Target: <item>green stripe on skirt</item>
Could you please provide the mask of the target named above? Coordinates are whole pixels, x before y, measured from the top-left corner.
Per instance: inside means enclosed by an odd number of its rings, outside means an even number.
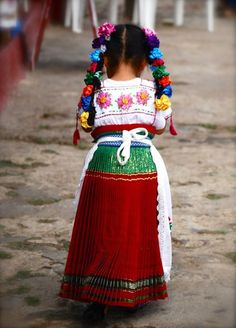
[[[117,157],[117,151],[118,147],[110,146],[106,146],[100,145],[96,151],[92,159],[89,164],[88,169],[90,171],[94,171],[111,173],[124,174],[147,173],[156,172],[156,168],[152,158],[151,152],[149,147],[130,147],[130,157],[127,163],[123,166],[118,162]]]

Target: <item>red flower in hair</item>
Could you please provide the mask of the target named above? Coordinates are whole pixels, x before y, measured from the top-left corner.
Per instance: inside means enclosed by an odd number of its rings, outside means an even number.
[[[92,92],[94,87],[93,85],[87,85],[83,90],[83,94],[84,96],[88,96],[91,95]]]
[[[90,65],[88,70],[92,72],[96,72],[97,64],[96,62],[92,62]]]
[[[164,87],[165,87],[170,84],[172,83],[170,79],[169,80],[169,76],[163,76],[159,81],[158,79],[159,84],[160,84]]]
[[[164,65],[164,60],[162,59],[155,59],[152,64],[154,66],[159,66]]]

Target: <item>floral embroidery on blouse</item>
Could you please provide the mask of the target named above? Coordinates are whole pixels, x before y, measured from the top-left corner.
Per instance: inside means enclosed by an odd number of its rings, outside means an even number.
[[[148,100],[150,97],[148,93],[145,89],[141,89],[140,91],[136,93],[137,101],[139,104],[146,105]]]
[[[133,103],[133,100],[131,96],[129,95],[122,95],[117,99],[118,107],[121,109],[129,109]]]
[[[106,107],[110,106],[111,102],[111,97],[109,93],[107,92],[100,92],[97,97],[96,101],[99,106],[101,107],[99,108],[108,108]]]

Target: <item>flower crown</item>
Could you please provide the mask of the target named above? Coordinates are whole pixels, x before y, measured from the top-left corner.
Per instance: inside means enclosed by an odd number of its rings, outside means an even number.
[[[79,100],[76,116],[76,128],[73,139],[73,143],[76,144],[79,138],[78,123],[78,119],[80,118],[81,125],[85,131],[91,132],[95,115],[95,109],[93,103],[94,94],[95,90],[100,88],[102,75],[103,75],[103,56],[107,49],[107,42],[109,42],[111,38],[111,34],[116,31],[115,25],[106,22],[99,27],[97,32],[98,37],[94,39],[92,43],[93,51],[90,55],[91,64],[88,69],[84,81],[86,85],[83,90],[80,101]],[[150,66],[156,87],[156,91],[155,108],[159,111],[165,111],[172,105],[169,99],[172,95],[171,81],[169,78],[169,73],[165,71],[166,67],[164,65],[163,54],[159,48],[160,42],[154,30],[147,28],[142,29],[145,35],[145,39],[149,54],[148,62]],[[171,121],[170,131],[173,135],[177,134]]]

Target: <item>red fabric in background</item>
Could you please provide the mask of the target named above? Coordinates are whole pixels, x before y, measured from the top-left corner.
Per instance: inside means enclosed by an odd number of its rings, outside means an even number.
[[[66,0],[62,0],[58,1],[52,1],[50,13],[50,19],[53,23],[57,23],[58,24],[64,25],[65,14]]]
[[[157,204],[157,179],[156,172],[126,175],[97,172],[87,172],[83,185],[81,196],[76,215],[64,274],[75,276],[95,276],[104,277],[108,279],[136,281],[156,276],[163,276],[163,270],[160,255],[157,230],[157,208],[152,204]],[[132,307],[154,299],[164,298],[168,295],[163,293],[166,289],[165,283],[151,286],[133,291],[128,291],[113,289],[105,289],[90,285],[78,287],[62,282],[60,296],[83,301],[97,301],[106,304]],[[122,302],[124,298],[134,299],[132,303]],[[141,295],[144,299],[135,299]]]
[[[0,112],[4,108],[7,98],[9,92],[18,81],[24,77],[24,62],[22,46],[21,37],[19,36],[13,40],[5,47],[0,51]]]
[[[29,11],[26,15],[23,24],[23,33],[11,40],[7,45],[0,49],[0,111],[4,108],[8,95],[18,81],[24,77],[27,66],[33,69],[39,53],[44,31],[48,22],[49,12],[52,0],[46,0],[42,1],[36,0],[29,2]]]
[[[35,64],[38,58],[45,29],[48,22],[51,5],[53,1],[51,0],[44,0],[42,1],[39,0],[35,1],[30,1],[30,11],[26,18],[24,25],[24,31],[25,41],[28,51],[28,56],[30,63],[30,67],[32,70],[35,68]]]

